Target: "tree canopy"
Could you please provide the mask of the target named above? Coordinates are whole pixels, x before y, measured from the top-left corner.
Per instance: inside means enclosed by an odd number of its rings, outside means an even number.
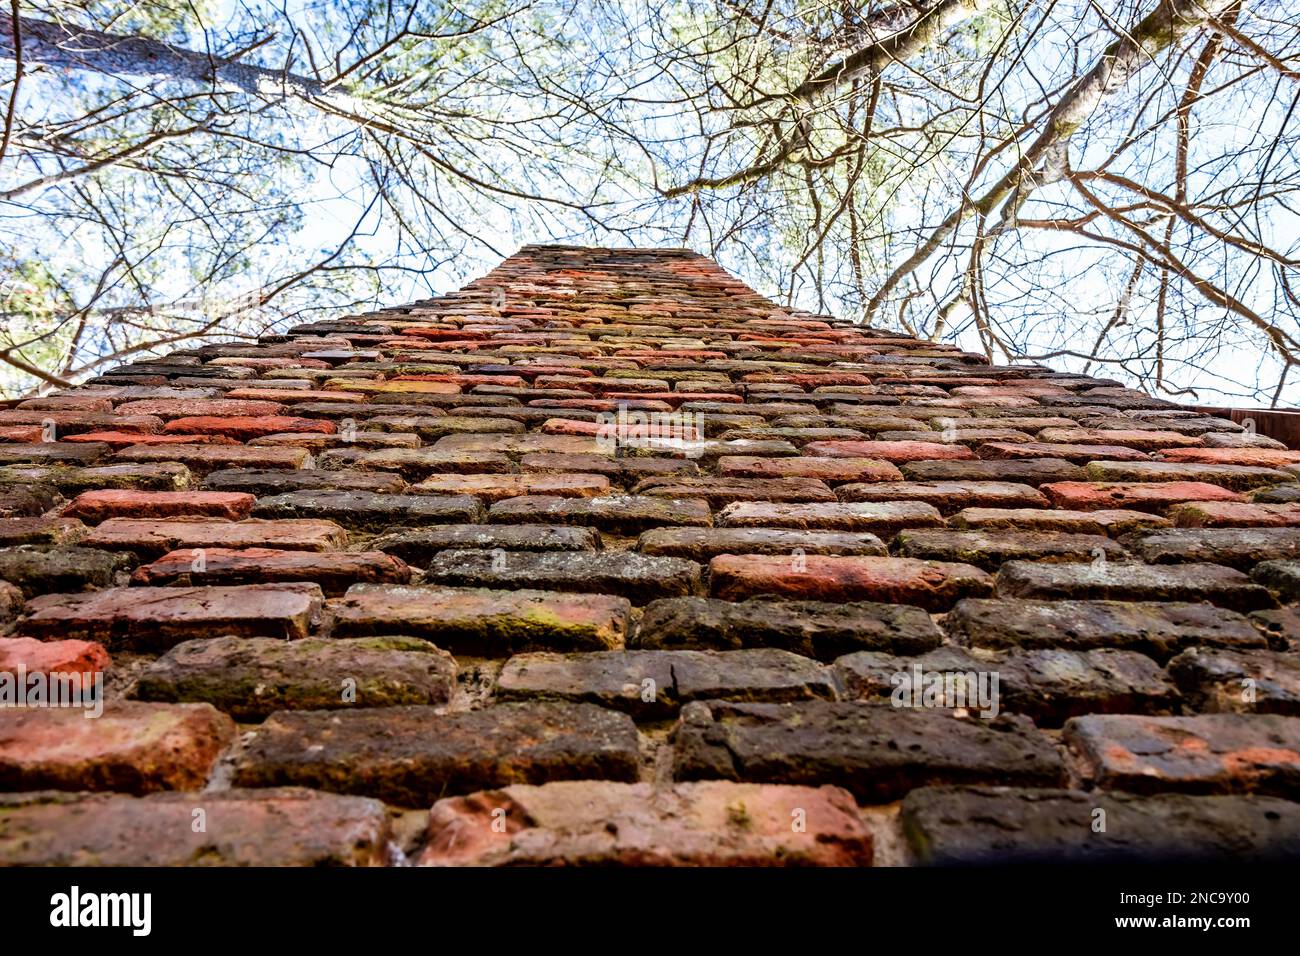
[[[4,128],[0,146],[0,259],[5,326],[0,335],[0,383],[11,396],[82,380],[121,360],[214,338],[249,337],[310,317],[441,292],[527,241],[688,246],[713,256],[762,290],[802,307],[963,345],[999,362],[1039,362],[1111,376],[1178,400],[1294,404],[1300,396],[1300,150],[1300,18],[1286,0],[868,0],[850,3],[716,0],[535,0],[224,2],[13,0],[0,19]]]

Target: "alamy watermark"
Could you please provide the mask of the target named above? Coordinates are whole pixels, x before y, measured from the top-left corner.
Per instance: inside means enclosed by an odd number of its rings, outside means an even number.
[[[0,708],[36,707],[85,709],[85,718],[97,718],[102,715],[104,702],[103,671],[88,672],[74,671],[27,672],[25,665],[19,664],[14,671],[0,671]]]
[[[994,719],[1000,711],[999,696],[999,673],[995,671],[925,671],[918,662],[908,671],[899,671],[891,675],[890,682],[894,689],[891,694],[891,704],[896,707],[925,708],[956,708],[977,711],[981,718]]]

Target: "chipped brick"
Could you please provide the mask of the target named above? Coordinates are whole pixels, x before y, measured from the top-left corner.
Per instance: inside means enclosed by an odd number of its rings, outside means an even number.
[[[962,597],[989,595],[994,580],[984,572],[969,565],[886,557],[852,557],[809,555],[792,559],[788,557],[722,555],[710,561],[710,588],[713,596],[731,601],[759,595],[818,600],[862,600],[909,604],[937,611],[946,610]]]
[[[1118,793],[1091,793],[1074,790],[991,787],[935,787],[913,790],[902,801],[901,824],[912,850],[922,865],[966,865],[1130,863],[1225,863],[1289,861],[1300,855],[1300,805],[1271,797],[1164,794],[1147,797]],[[1105,830],[1094,827],[1097,809],[1105,811]]]
[[[629,716],[589,704],[545,703],[505,704],[478,711],[445,714],[430,706],[407,706],[347,711],[286,711],[270,716],[237,759],[234,774],[235,786],[305,786],[337,793],[359,793],[403,807],[426,807],[444,796],[519,782],[532,784],[590,778],[629,782],[637,777],[638,749],[636,730]]]
[[[758,783],[826,783],[844,787],[864,802],[890,802],[915,787],[943,783],[996,783],[1030,786],[1059,786],[1064,775],[1061,760],[1051,742],[1023,718],[999,717],[996,721],[956,718],[944,712],[849,702],[818,701],[788,704],[695,703],[684,706],[675,735],[674,777],[679,780],[727,779]]]
[[[453,654],[502,657],[517,652],[535,650],[603,650],[622,647],[632,609],[626,598],[529,590],[498,591],[487,589],[369,585],[351,587],[347,595],[331,604],[335,619],[333,635],[337,637],[406,634],[427,638]]]
[[[872,859],[872,835],[860,819],[852,796],[840,788],[742,784],[714,781],[657,787],[647,784],[592,782],[554,782],[540,787],[516,786],[438,801],[431,810],[427,846],[420,860],[422,865],[535,866],[566,864],[609,866],[868,866]],[[497,833],[490,824],[498,807],[507,807],[507,832]],[[806,829],[797,832],[789,823],[800,812],[806,820]]]
[[[654,601],[645,608],[631,646],[658,649],[729,649],[775,647],[826,662],[856,650],[886,650],[899,654],[917,654],[937,646],[942,637],[927,613],[916,607],[881,603],[748,600],[737,602],[690,597]]]
[[[1197,794],[1253,793],[1293,798],[1300,789],[1300,718],[1266,714],[1206,714],[1187,717],[1154,717],[1119,715],[1091,715],[1073,719],[1065,725],[1064,740],[1078,756],[1084,780],[1104,788],[1139,793],[1168,791]]]
[[[451,656],[425,640],[400,637],[286,641],[269,638],[217,637],[180,643],[139,673],[134,696],[147,701],[207,703],[241,721],[256,721],[282,710],[346,709],[417,704],[444,704],[450,700],[456,681],[456,665]]]
[[[236,737],[232,720],[206,704],[176,705],[110,701],[97,719],[86,719],[86,712],[78,708],[22,708],[0,711],[0,789],[107,790],[137,794],[173,789],[202,790],[218,756]]]
[[[164,650],[183,640],[221,635],[291,639],[305,637],[320,612],[323,597],[315,584],[291,583],[287,584],[228,587],[156,588],[116,588],[92,593],[43,595],[29,600],[22,628],[25,633],[42,638],[69,638],[100,641],[111,649],[136,650]]]

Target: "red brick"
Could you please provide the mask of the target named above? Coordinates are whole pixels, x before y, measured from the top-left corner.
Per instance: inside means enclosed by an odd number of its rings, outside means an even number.
[[[872,860],[872,837],[859,815],[852,795],[840,788],[750,784],[716,781],[659,786],[596,781],[553,782],[539,787],[517,786],[441,800],[431,810],[427,844],[419,864],[485,866],[579,864],[606,866],[868,866]],[[804,828],[791,826],[796,819],[804,819]]]
[[[1,789],[108,790],[137,794],[166,790],[202,790],[219,755],[236,738],[234,721],[205,704],[155,704],[136,702],[109,702],[99,718],[87,719],[87,712],[79,708],[22,708],[0,711],[0,785]]]
[[[203,516],[236,520],[249,516],[256,497],[248,493],[191,491],[181,492],[151,492],[124,490],[86,491],[78,496],[62,511],[64,516],[77,518],[90,523],[97,523],[114,517],[135,518],[160,518],[184,516]]]
[[[964,445],[933,442],[909,441],[849,441],[813,442],[805,445],[803,450],[806,455],[824,457],[871,458],[897,463],[927,460],[952,460],[975,458],[974,453]]]
[[[174,419],[166,424],[164,432],[170,434],[218,434],[242,440],[284,432],[333,434],[337,429],[332,421],[284,416],[240,417],[232,416],[195,416]]]
[[[240,445],[200,444],[201,438],[192,444],[155,446],[138,444],[116,452],[114,459],[119,462],[133,463],[176,462],[184,465],[193,471],[201,473],[227,468],[284,469],[296,469],[308,467],[312,457],[305,449],[286,447],[251,447]]]
[[[22,631],[40,637],[97,640],[111,647],[132,650],[162,650],[189,639],[223,635],[292,638],[305,637],[319,616],[323,599],[320,588],[313,584],[293,583],[230,587],[153,588],[119,588],[80,594],[41,595],[27,602],[27,616],[22,623]]]
[[[379,801],[292,788],[259,790],[218,790],[200,794],[161,792],[140,797],[118,794],[70,795],[55,797],[48,792],[0,798],[0,810],[7,824],[0,839],[0,865],[122,866],[141,867],[209,865],[246,866],[380,866],[388,861],[393,835],[385,807]],[[206,827],[196,833],[194,809],[204,810]]]
[[[971,565],[900,558],[809,555],[795,557],[748,555],[726,555],[713,558],[709,566],[711,595],[732,601],[759,595],[811,600],[842,601],[866,600],[915,605],[936,611],[948,610],[959,598],[991,595],[994,578]]]
[[[230,548],[271,547],[281,550],[330,551],[343,547],[347,540],[346,532],[333,521],[314,519],[296,519],[227,521],[222,519],[148,519],[114,518],[104,522],[88,533],[83,542],[84,546],[118,550],[130,550],[142,555],[156,556],[183,548]]]
[[[1300,464],[1300,451],[1294,451],[1266,448],[1172,448],[1163,450],[1158,454],[1162,460],[1176,462],[1190,462],[1279,468],[1287,465]]]
[[[57,640],[44,642],[29,638],[0,638],[0,672],[15,672],[20,665],[29,674],[54,672],[91,674],[105,670],[110,664],[109,655],[101,643],[76,640]]]
[[[353,584],[364,583],[406,584],[412,574],[403,560],[379,551],[359,552],[316,552],[252,548],[242,549],[202,548],[202,570],[196,569],[195,558],[200,552],[193,549],[177,550],[137,569],[131,579],[133,584],[152,586],[171,585],[228,585],[303,581],[319,584],[324,593],[331,596],[343,594]]]
[[[62,441],[104,443],[117,450],[137,445],[238,444],[234,439],[221,435],[200,435],[150,434],[104,431],[98,431],[63,437]]]
[[[1266,504],[1235,502],[1198,502],[1174,506],[1168,513],[1177,527],[1291,527],[1300,526],[1300,503]]]
[[[1209,483],[1172,481],[1168,482],[1060,482],[1044,484],[1040,488],[1057,507],[1084,511],[1114,509],[1130,509],[1160,511],[1170,506],[1192,501],[1212,501],[1245,502],[1246,498],[1240,494]]]
[[[1128,447],[1146,451],[1185,446],[1195,446],[1201,443],[1199,438],[1172,431],[1146,430],[1122,430],[1079,428],[1048,428],[1041,431],[1038,436],[1041,441],[1066,444]],[[1098,458],[1110,456],[1097,455]]]
[[[1103,788],[1138,793],[1177,791],[1202,794],[1221,793],[1258,793],[1294,798],[1300,794],[1300,718],[1263,714],[1209,714],[1191,717],[1149,717],[1121,715],[1092,715],[1073,719],[1066,724],[1064,740],[1080,756],[1085,779]]]
[[[35,443],[42,441],[43,429],[41,425],[14,425],[12,426],[0,426],[0,442]]]
[[[149,415],[170,419],[184,418],[197,415],[206,417],[225,416],[274,416],[282,412],[283,406],[279,402],[223,399],[188,400],[166,399],[148,399],[123,403],[117,407],[117,414]]]

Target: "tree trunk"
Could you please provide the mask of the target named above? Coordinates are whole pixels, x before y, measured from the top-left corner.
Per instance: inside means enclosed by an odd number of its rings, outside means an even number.
[[[327,97],[323,82],[302,75],[254,66],[186,49],[145,37],[119,35],[21,16],[18,23],[21,36],[21,52],[25,62],[65,69],[84,69],[115,76],[159,76],[171,79],[193,81],[270,97],[285,96],[306,100]],[[0,58],[13,60],[15,56],[12,16],[0,14]]]

